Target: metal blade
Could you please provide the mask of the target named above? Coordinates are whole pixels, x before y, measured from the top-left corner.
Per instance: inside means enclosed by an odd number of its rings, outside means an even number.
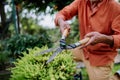
[[[63,51],[62,50],[61,48],[58,48],[54,53],[49,59],[46,63],[48,64],[50,62],[55,58],[56,55],[57,57],[57,53],[58,54]]]
[[[52,51],[54,51],[60,47],[56,47],[58,48],[51,48],[43,51],[39,53],[35,54],[35,56],[37,56],[41,54],[46,54]]]

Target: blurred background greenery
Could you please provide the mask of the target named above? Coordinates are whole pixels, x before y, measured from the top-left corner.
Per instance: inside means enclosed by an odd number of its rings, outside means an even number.
[[[20,54],[24,51],[27,51],[27,48],[41,47],[47,45],[49,48],[58,45],[61,35],[59,30],[57,27],[51,28],[46,27],[48,26],[43,26],[40,24],[39,23],[43,21],[45,17],[43,16],[50,15],[54,20],[54,15],[60,10],[64,7],[72,2],[74,0],[1,0],[0,5],[0,71],[5,70],[10,66],[13,66],[12,63],[13,62],[18,58],[24,55]],[[71,32],[67,39],[67,43],[71,43],[75,42],[79,40],[78,21],[75,16],[70,22],[71,28]],[[53,19],[51,24],[55,24],[54,23]],[[47,21],[46,24],[48,23]],[[33,15],[34,13],[34,17]],[[53,27],[52,25],[51,27]]]

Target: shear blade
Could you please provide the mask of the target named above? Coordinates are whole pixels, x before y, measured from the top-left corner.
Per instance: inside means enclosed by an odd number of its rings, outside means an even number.
[[[35,56],[38,56],[40,54],[46,54],[52,51],[54,51],[58,48],[52,48],[48,49],[36,54]]]
[[[51,48],[49,49],[41,52],[39,53],[44,54],[55,50],[57,48]]]
[[[67,45],[66,48],[67,49],[73,49],[77,47],[75,44],[69,44],[71,45]]]
[[[46,63],[48,64],[50,62],[63,50],[60,48],[59,47],[49,59]]]

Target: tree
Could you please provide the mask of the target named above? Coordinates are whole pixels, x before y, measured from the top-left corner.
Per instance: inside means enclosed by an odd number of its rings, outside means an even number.
[[[5,11],[5,6],[9,4],[8,3],[7,0],[1,0],[0,7],[0,14],[1,20],[0,25],[1,23],[0,28],[0,39],[2,39],[6,38],[9,34],[8,35],[8,30],[10,23],[14,22],[13,21],[13,17],[15,17],[13,14],[13,12],[10,13],[12,13],[8,19],[7,16],[8,15]],[[16,8],[15,5],[14,8]],[[17,12],[16,10],[15,12]],[[14,21],[15,21],[15,20],[14,19]]]
[[[21,4],[23,7],[24,8],[30,9],[28,10],[34,9],[38,12],[44,12],[42,11],[46,12],[45,11],[48,6],[51,8],[50,12],[53,12],[57,10],[60,10],[65,6],[71,3],[73,0],[15,0],[16,5],[17,4]]]
[[[16,12],[15,10],[16,14],[15,13],[13,17],[12,14],[13,16],[13,11],[11,16],[8,20],[6,17],[7,13],[5,13],[5,9],[6,1],[8,0],[1,0],[0,7],[0,15],[1,19],[0,30],[0,39],[5,37],[7,36],[9,24],[14,21],[14,25],[17,26],[18,32],[18,33],[20,32],[19,23],[19,15],[20,11],[19,13],[18,8],[21,8],[21,10],[24,9],[28,9],[30,11],[34,9],[35,11],[36,9],[36,13],[38,13],[42,12],[47,13],[45,12],[48,6],[49,8],[50,6],[50,10],[49,13],[54,13],[54,11],[62,9],[62,8],[74,0],[64,0],[64,1],[62,0],[11,0],[11,2],[13,1],[13,6],[15,3]],[[15,15],[18,19],[16,20],[15,19]],[[16,23],[15,20],[16,22],[17,20],[17,25]],[[21,6],[23,7],[20,7]]]
[[[8,30],[7,27],[8,26],[7,23],[9,23],[9,20],[6,20],[5,7],[4,9],[5,5],[5,0],[1,0],[0,7],[0,13],[1,19],[0,32],[0,36],[1,36]]]

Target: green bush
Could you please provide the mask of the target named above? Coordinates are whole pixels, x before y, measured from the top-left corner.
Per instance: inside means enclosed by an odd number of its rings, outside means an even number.
[[[9,57],[9,53],[6,49],[5,51],[3,45],[4,44],[0,39],[0,70],[4,70],[6,68],[6,64],[9,62],[9,58],[8,55]]]
[[[31,35],[26,34],[22,35],[16,35],[10,38],[3,41],[4,44],[2,44],[3,48],[3,51],[8,51],[10,56],[10,57],[15,58],[15,59],[22,55],[21,52],[26,51],[27,51],[27,48],[34,48],[35,46],[40,47],[45,46],[43,45],[47,45],[49,47],[53,46],[52,45],[52,44],[50,40],[48,35],[47,37],[47,34],[37,35]]]
[[[46,48],[48,47],[40,48],[42,49],[36,47],[33,49],[29,49],[29,54],[28,54],[25,52],[23,52],[24,57],[21,57],[21,59],[17,59],[17,60],[15,63],[14,61],[15,67],[11,68],[12,75],[11,76],[10,80],[73,80],[73,74],[74,74],[76,69],[75,68],[75,64],[72,59],[72,56],[70,51],[65,52],[63,51],[62,53],[55,57],[55,59],[51,62],[47,64],[46,63],[46,62],[49,58],[51,56],[52,52],[51,52],[47,54],[41,55],[36,55],[38,56],[34,55],[40,52],[40,51],[48,49]]]
[[[8,53],[7,51],[2,51],[4,52],[0,51],[0,70],[4,70],[5,69],[8,62],[9,62]]]

